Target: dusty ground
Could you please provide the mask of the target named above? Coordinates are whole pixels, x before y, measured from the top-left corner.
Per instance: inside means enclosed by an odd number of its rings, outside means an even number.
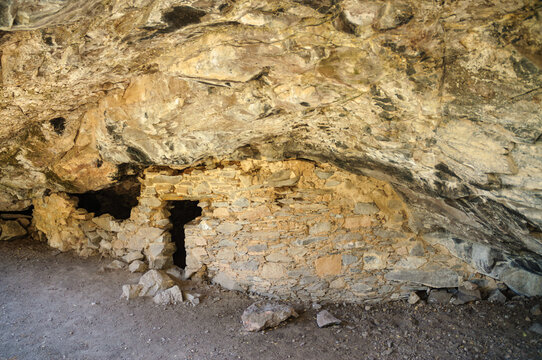
[[[445,306],[421,304],[415,307],[401,302],[372,306],[367,310],[364,305],[333,305],[324,307],[345,321],[343,325],[321,329],[316,326],[314,310],[296,305],[302,313],[300,317],[276,329],[258,333],[246,333],[241,330],[240,317],[243,310],[255,300],[237,293],[221,291],[215,287],[195,283],[191,285],[206,296],[199,306],[180,305],[166,308],[157,306],[149,299],[138,299],[128,302],[120,298],[121,284],[136,283],[138,276],[121,270],[104,272],[99,269],[111,261],[96,258],[82,259],[68,253],[60,254],[43,244],[27,240],[0,243],[0,359],[288,359],[540,359],[542,355],[542,337],[527,331],[532,322],[542,320],[529,314],[529,309],[541,299],[509,301],[505,306],[484,302],[475,305]]]

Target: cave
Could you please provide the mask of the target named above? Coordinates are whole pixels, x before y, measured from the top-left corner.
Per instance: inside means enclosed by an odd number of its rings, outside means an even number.
[[[182,200],[177,201],[172,201],[170,211],[171,214],[169,218],[172,225],[172,227],[170,231],[172,239],[176,246],[176,250],[173,256],[173,264],[183,269],[187,266],[186,265],[185,228],[184,230],[184,225],[202,215],[202,209],[198,205],[198,201]]]
[[[0,357],[21,359],[72,358],[218,358],[355,358],[542,358],[542,309],[533,307],[542,297],[542,10],[541,0],[447,1],[421,0],[142,1],[126,0],[0,0],[0,304]],[[263,337],[236,336],[238,324],[221,320],[238,319],[249,303],[236,295],[300,304],[302,317]],[[329,310],[344,323],[328,330],[316,329],[316,310]],[[385,319],[365,308],[397,311],[398,319]],[[220,321],[195,312],[207,311],[217,303]],[[268,347],[284,338],[297,346]],[[341,354],[345,334],[356,340]],[[247,347],[219,349],[246,340]],[[191,308],[196,293],[204,306]],[[362,305],[342,310],[341,304]],[[50,347],[53,338],[64,342]],[[37,313],[27,319],[27,308]],[[118,334],[138,335],[119,339]]]
[[[137,198],[140,192],[140,185],[134,177],[123,181],[117,185],[100,190],[87,192],[80,194],[69,194],[78,199],[78,207],[86,210],[96,216],[105,214],[109,214],[118,220],[125,220],[129,218],[131,213],[131,209],[138,204]]]

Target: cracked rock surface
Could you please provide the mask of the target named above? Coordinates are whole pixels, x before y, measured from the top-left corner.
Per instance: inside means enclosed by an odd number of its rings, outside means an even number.
[[[77,193],[106,187],[148,165],[188,166],[208,157],[223,159],[259,158],[273,160],[300,158],[330,163],[349,171],[389,181],[411,207],[411,228],[422,233],[445,232],[455,238],[486,245],[526,258],[529,272],[541,273],[542,235],[542,71],[542,9],[537,1],[496,0],[488,4],[472,0],[448,2],[420,1],[370,1],[148,0],[30,1],[14,0],[0,2],[0,211],[22,210],[48,189]]]

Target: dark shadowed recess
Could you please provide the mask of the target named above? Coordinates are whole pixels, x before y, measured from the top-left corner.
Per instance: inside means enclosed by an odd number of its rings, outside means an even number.
[[[200,23],[202,17],[206,15],[206,12],[189,6],[174,6],[173,9],[167,12],[162,15],[162,19],[168,24],[167,28],[160,31],[165,33],[172,32],[177,30],[188,25],[193,24]]]
[[[172,240],[176,245],[177,250],[173,255],[174,264],[182,268],[186,267],[186,259],[185,238],[184,225],[200,216],[201,214],[201,208],[197,206],[198,201],[175,201],[171,202],[170,214],[170,221],[173,226],[170,232],[171,232]]]
[[[62,135],[64,133],[66,121],[65,118],[61,117],[57,117],[53,119],[52,119],[49,121],[54,130],[58,135]]]
[[[97,191],[92,191],[81,194],[69,194],[79,199],[78,207],[93,213],[97,216],[108,214],[119,220],[129,219],[131,210],[138,202],[137,198],[140,193],[140,185],[136,178],[127,178],[115,186]]]
[[[336,5],[338,1],[336,0],[296,0],[294,1],[303,5],[308,6],[316,10],[321,14],[325,14],[329,13],[332,9],[334,5]]]
[[[33,213],[33,206],[30,206],[30,207],[24,210],[20,211],[0,211],[0,218],[3,219],[10,219],[17,218],[23,216],[29,216],[31,217]]]

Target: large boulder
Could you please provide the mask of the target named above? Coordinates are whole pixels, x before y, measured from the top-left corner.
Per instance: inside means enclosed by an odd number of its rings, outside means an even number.
[[[268,303],[263,301],[259,301],[249,306],[243,313],[241,319],[245,330],[250,331],[257,331],[278,326],[281,323],[291,317],[296,317],[298,316],[293,307],[285,304],[275,303]]]

